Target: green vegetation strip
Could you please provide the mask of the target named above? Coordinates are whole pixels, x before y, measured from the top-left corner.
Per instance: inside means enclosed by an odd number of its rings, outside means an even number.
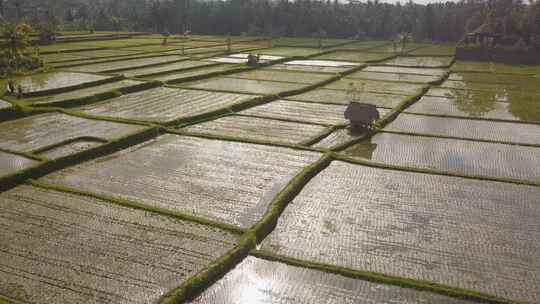
[[[164,304],[174,304],[187,302],[195,298],[207,288],[224,276],[225,274],[243,260],[256,245],[273,230],[277,223],[279,217],[287,205],[301,190],[311,179],[330,164],[331,160],[330,156],[323,156],[320,160],[306,167],[292,179],[289,183],[271,202],[266,213],[261,220],[246,232],[243,235],[236,246],[226,254],[192,277],[173,290],[163,296],[159,303]]]
[[[423,95],[430,89],[426,86],[416,95],[410,97],[403,101],[395,107],[388,113],[382,118],[377,121],[374,125],[377,128],[381,129],[392,121],[397,118],[398,115],[411,105],[420,100]]]
[[[393,285],[405,288],[410,288],[422,291],[427,291],[447,296],[481,303],[500,304],[519,304],[523,303],[494,296],[471,290],[453,287],[426,281],[412,279],[388,275],[380,273],[350,269],[343,267],[321,263],[307,261],[275,254],[264,250],[253,250],[250,254],[256,257],[271,261],[280,262],[288,265],[312,269],[335,274],[342,275],[346,277],[384,284]]]
[[[63,192],[79,195],[106,201],[122,206],[141,210],[179,219],[219,228],[236,234],[243,234],[245,230],[229,224],[214,221],[204,218],[196,216],[149,205],[121,198],[117,198],[104,194],[98,194],[65,186],[52,184],[41,181],[31,179],[27,182],[31,185],[45,189]]]
[[[333,159],[369,167],[399,171],[412,172],[435,175],[456,177],[479,180],[501,182],[522,185],[535,186],[540,187],[540,181],[533,181],[509,178],[491,177],[481,175],[462,173],[442,171],[431,169],[406,166],[395,165],[383,163],[365,159],[351,157],[332,152],[331,154]]]

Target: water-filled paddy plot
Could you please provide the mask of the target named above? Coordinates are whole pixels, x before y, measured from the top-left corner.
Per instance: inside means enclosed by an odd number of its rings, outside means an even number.
[[[324,303],[331,304],[354,303],[418,303],[461,304],[469,302],[422,291],[374,283],[367,281],[353,279],[338,275],[315,270],[297,267],[253,257],[248,257],[243,262],[191,303],[196,304],[210,303],[219,304],[272,303],[296,303],[301,304]]]
[[[347,122],[343,114],[346,108],[346,105],[319,104],[315,103],[291,101],[285,100],[279,100],[251,108],[240,112],[240,114],[255,116],[288,120],[295,120],[303,122],[333,125],[343,124]]]
[[[335,161],[308,184],[286,209],[280,218],[277,227],[262,243],[262,249],[294,258],[355,269],[433,282],[450,286],[474,290],[507,298],[535,303],[540,299],[539,282],[540,263],[537,256],[540,245],[540,207],[537,200],[540,195],[540,188],[536,187],[373,168]]]
[[[445,68],[450,66],[453,61],[453,57],[435,57],[421,56],[407,57],[401,56],[396,58],[388,60],[383,63],[385,65],[403,67],[408,67],[431,68]]]
[[[252,100],[259,96],[253,95],[213,92],[209,92],[200,90],[191,90],[163,87],[155,88],[125,95],[113,99],[109,99],[99,103],[80,108],[79,110],[90,115],[111,117],[158,123],[172,123],[176,121],[185,120],[201,115],[220,110],[225,110],[233,106]]]
[[[63,93],[32,98],[24,99],[23,101],[34,106],[68,106],[87,98],[89,102],[98,99],[101,94],[141,90],[146,86],[144,82],[126,79],[126,80],[117,81],[82,89],[74,90]]]
[[[126,199],[174,212],[182,212],[246,228],[252,225],[262,217],[273,198],[303,167],[317,160],[321,156],[317,153],[268,146],[172,135],[163,135],[157,139],[111,155],[54,173],[43,178],[46,183],[72,187],[95,193]]]
[[[540,145],[540,125],[536,124],[528,124],[505,122],[475,120],[455,118],[437,117],[409,114],[400,114],[397,118],[386,127],[385,130],[405,133],[424,134],[438,136],[490,141],[514,143],[519,144]]]
[[[425,88],[424,84],[409,83],[393,82],[386,82],[374,80],[366,80],[351,78],[344,78],[323,87],[328,89],[349,90],[353,89],[360,90],[360,92],[365,92],[386,93],[408,95],[417,95]]]
[[[166,73],[175,71],[180,70],[188,69],[210,65],[212,65],[212,63],[200,61],[190,60],[186,60],[184,61],[156,66],[144,68],[129,70],[120,73],[127,77],[140,77]]]
[[[293,90],[297,90],[307,86],[307,84],[284,82],[265,81],[261,80],[241,79],[223,77],[221,78],[213,78],[190,83],[182,84],[182,87],[204,90],[227,91],[232,92],[256,94],[277,94]]]
[[[345,155],[362,158],[393,165],[415,167],[432,170],[469,175],[526,180],[531,181],[540,181],[540,147],[528,147],[503,144],[451,139],[384,133],[380,133],[343,151]]]
[[[103,200],[80,195],[49,190],[31,186],[20,186],[0,194],[0,203],[2,230],[0,260],[0,289],[2,296],[25,303],[147,303],[156,302],[162,295],[207,266],[234,247],[237,237],[228,232],[215,228],[131,208],[122,207]]]
[[[309,73],[297,72],[281,71],[269,69],[259,69],[259,70],[237,73],[229,75],[227,77],[237,78],[258,80],[275,81],[288,82],[299,83],[312,84],[324,81],[330,79],[333,75],[318,73],[311,72]]]
[[[319,59],[328,60],[349,61],[356,62],[375,62],[385,60],[393,55],[386,53],[370,53],[366,52],[346,51],[337,51],[331,53],[325,54],[313,58]]]
[[[289,121],[267,118],[244,116],[231,115],[214,120],[186,127],[182,129],[195,134],[204,134],[217,136],[232,137],[277,143],[296,144],[301,144],[328,130],[326,126],[313,124],[293,122]]]
[[[147,127],[141,126],[114,122],[93,120],[78,117],[59,113],[47,113],[4,122],[0,123],[0,148],[20,152],[31,152],[45,156],[53,154],[55,158],[78,152],[81,148],[85,148],[96,146],[121,137],[127,136],[145,129]],[[64,146],[71,147],[66,149]]]
[[[308,102],[313,102],[335,104],[348,105],[352,97],[350,91],[346,90],[324,89],[314,89],[302,94],[294,95],[286,97],[287,99]],[[359,102],[372,104],[378,107],[388,108],[392,108],[397,106],[401,103],[405,101],[410,97],[406,95],[391,94],[367,92],[366,91],[355,93],[354,99]]]
[[[63,89],[71,89],[83,85],[89,85],[98,84],[113,78],[110,76],[83,73],[61,72],[50,72],[52,73],[47,73],[21,77],[13,79],[15,87],[21,87],[25,95],[41,95],[55,92],[56,90]],[[5,86],[4,82],[0,82],[1,86]]]
[[[169,63],[173,63],[182,60],[182,57],[168,55],[170,56],[160,56],[156,57],[140,58],[99,63],[82,65],[78,66],[65,68],[65,70],[71,71],[86,72],[101,73],[114,72],[138,68],[141,68],[155,65]]]
[[[16,173],[23,170],[30,168],[39,164],[39,161],[20,155],[8,152],[0,151],[0,178],[2,178]]]
[[[492,93],[487,93],[483,94],[479,92],[474,93],[468,92],[456,92],[452,98],[427,96],[422,97],[419,101],[404,111],[411,113],[460,117],[470,117],[516,121],[531,121],[540,122],[540,104],[534,104],[535,102],[530,102],[531,106],[527,106],[529,103],[517,99],[514,103],[496,101]]]
[[[443,77],[432,75],[428,75],[408,74],[398,73],[376,72],[370,72],[360,71],[351,74],[346,77],[348,78],[352,78],[372,80],[389,81],[405,82],[422,83],[435,83],[441,80]]]

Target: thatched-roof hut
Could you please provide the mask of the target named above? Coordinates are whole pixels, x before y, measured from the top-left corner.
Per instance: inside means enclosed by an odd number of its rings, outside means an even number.
[[[355,102],[351,102],[344,113],[344,117],[351,121],[351,128],[354,130],[360,130],[370,128],[373,122],[377,120],[381,117],[375,105]]]

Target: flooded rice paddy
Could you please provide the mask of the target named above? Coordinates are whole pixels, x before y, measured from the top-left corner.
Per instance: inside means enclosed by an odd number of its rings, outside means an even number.
[[[312,72],[309,73],[281,71],[269,69],[260,69],[260,70],[238,73],[233,74],[228,77],[247,79],[288,82],[299,83],[312,84],[324,81],[329,79],[334,75],[324,74],[319,74]]]
[[[286,82],[280,82],[246,79],[224,78],[213,78],[192,83],[183,84],[182,87],[204,90],[228,91],[241,93],[262,94],[277,94],[292,90],[296,90],[306,86],[306,84]]]
[[[22,101],[38,106],[42,106],[55,105],[56,103],[72,101],[78,100],[90,97],[109,92],[118,91],[125,89],[131,89],[137,86],[144,84],[144,82],[131,80],[123,80],[90,87],[85,89],[81,89],[58,94],[32,98],[25,99]]]
[[[391,55],[387,53],[369,53],[365,52],[343,51],[334,52],[315,57],[315,58],[319,59],[328,60],[347,61],[358,62],[372,62],[381,61],[389,58]]]
[[[345,155],[367,159],[394,165],[407,166],[457,173],[493,177],[520,179],[534,181],[540,180],[540,148],[534,147],[524,147],[502,144],[417,136],[404,135],[388,133],[380,133],[343,151]]]
[[[185,60],[187,61],[182,61],[175,63],[146,68],[130,70],[120,73],[127,77],[139,77],[147,75],[160,74],[169,72],[177,70],[188,69],[198,67],[202,67],[207,65],[211,65],[211,63],[201,61]]]
[[[161,295],[204,268],[232,248],[236,242],[236,236],[219,229],[113,204],[107,201],[84,196],[23,185],[0,194],[3,236],[0,240],[1,249],[0,256],[0,283],[2,295],[14,300],[27,303],[148,303],[157,301]]]
[[[444,68],[449,67],[453,60],[453,57],[425,57],[421,56],[417,57],[400,57],[402,56],[396,58],[388,60],[383,63],[385,65],[407,67],[432,68]]]
[[[477,140],[495,141],[521,144],[540,145],[540,125],[534,124],[524,124],[508,122],[487,121],[466,119],[438,117],[432,117],[420,115],[404,114],[400,114],[396,120],[389,124],[384,130],[408,133],[433,135],[435,136],[452,137]]]
[[[327,129],[325,126],[319,125],[264,118],[244,116],[226,116],[212,121],[204,122],[184,128],[183,130],[200,134],[208,134],[218,136],[232,136],[247,139],[268,141],[293,144],[299,144],[313,138]]]
[[[75,140],[79,138],[95,138],[104,141],[113,140],[147,128],[143,126],[106,121],[92,120],[64,114],[56,113],[47,113],[4,122],[1,123],[0,134],[1,141],[0,148],[8,149],[20,152],[28,152],[39,151],[69,141]]]
[[[540,104],[533,100],[529,103],[521,101],[513,102],[500,102],[495,99],[492,93],[483,94],[478,92],[474,93],[466,92],[462,91],[451,98],[441,97],[424,96],[416,103],[407,109],[406,112],[420,114],[425,114],[460,117],[473,117],[493,119],[540,122]]]
[[[38,164],[38,161],[19,155],[7,152],[0,151],[0,178],[8,176]]]
[[[359,71],[347,76],[348,78],[363,79],[371,80],[388,81],[406,82],[421,83],[432,83],[440,81],[443,77],[432,75],[428,75],[408,74],[398,73],[376,72],[369,72]]]
[[[225,36],[172,36],[164,47],[160,35],[145,35],[124,39],[51,44],[40,49],[52,71],[18,78],[34,96],[0,96],[0,135],[0,303],[163,303],[163,296],[181,286],[194,291],[192,304],[315,303],[486,303],[486,298],[499,297],[502,303],[540,303],[540,220],[540,102],[540,66],[454,61],[454,46],[411,43],[402,48],[389,42],[306,38],[231,37],[229,47]],[[353,131],[343,113],[351,101],[374,104],[384,118],[370,131]],[[250,68],[245,64],[248,54],[261,54],[262,65]]]
[[[393,82],[387,82],[372,80],[365,80],[350,78],[345,78],[325,86],[324,88],[330,89],[347,90],[355,89],[356,90],[360,90],[360,92],[364,92],[386,93],[408,95],[414,95],[419,94],[421,90],[426,86],[422,84],[405,83]]]
[[[422,303],[457,304],[470,303],[467,301],[455,299],[427,292],[352,279],[342,276],[304,268],[291,266],[282,263],[270,261],[250,256],[196,299],[189,303],[196,304],[210,303],[219,304],[246,304],[296,303],[300,304],[323,303],[331,304],[358,303],[364,304],[373,303],[401,303],[405,304]]]
[[[347,106],[341,105],[322,104],[282,100],[278,100],[269,103],[251,108],[240,112],[240,114],[288,120],[296,120],[308,123],[315,123],[332,125],[345,124],[348,123],[343,114]],[[300,115],[297,113],[303,113]]]
[[[102,81],[112,77],[109,76],[83,73],[61,72],[52,72],[48,73],[26,76],[13,79],[15,87],[21,87],[24,93],[41,93],[53,90],[70,87]],[[0,80],[0,84],[4,86],[7,84]]]
[[[348,105],[353,97],[351,92],[347,90],[323,89],[316,89],[304,93],[287,97],[287,99],[309,102],[335,104]],[[409,96],[403,95],[379,93],[365,92],[354,93],[355,100],[359,102],[372,104],[378,107],[391,108],[395,107],[409,98]]]
[[[275,194],[305,166],[315,161],[321,156],[317,153],[259,145],[172,135],[164,135],[155,140],[134,147],[112,155],[60,171],[44,178],[45,182],[71,187],[109,196],[140,202],[147,205],[208,218],[246,228],[256,223],[263,215]]]
[[[160,123],[169,123],[176,120],[184,119],[237,105],[257,97],[252,95],[225,93],[160,87],[152,89],[124,95],[120,97],[107,100],[100,103],[78,109],[85,113],[98,116],[103,116]]]
[[[150,66],[158,64],[172,63],[178,61],[182,59],[182,57],[176,56],[159,56],[161,57],[140,58],[136,59],[122,60],[110,62],[106,62],[93,64],[83,65],[72,67],[64,68],[69,71],[86,72],[100,73],[114,71],[118,71],[139,68]]]
[[[262,243],[262,249],[292,258],[428,281],[465,288],[533,303],[540,299],[540,294],[538,290],[540,265],[537,255],[540,245],[536,240],[540,237],[539,206],[540,188],[443,176],[380,169],[361,166],[336,161],[314,178],[291,203],[282,215],[276,228]],[[508,273],[519,273],[519,276],[508,276]]]

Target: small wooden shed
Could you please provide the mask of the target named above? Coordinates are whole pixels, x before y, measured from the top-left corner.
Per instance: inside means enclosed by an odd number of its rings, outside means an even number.
[[[380,115],[375,105],[365,103],[351,102],[344,113],[344,117],[349,120],[351,124],[351,128],[354,130],[362,130],[370,128],[372,126],[373,122],[379,119]]]

